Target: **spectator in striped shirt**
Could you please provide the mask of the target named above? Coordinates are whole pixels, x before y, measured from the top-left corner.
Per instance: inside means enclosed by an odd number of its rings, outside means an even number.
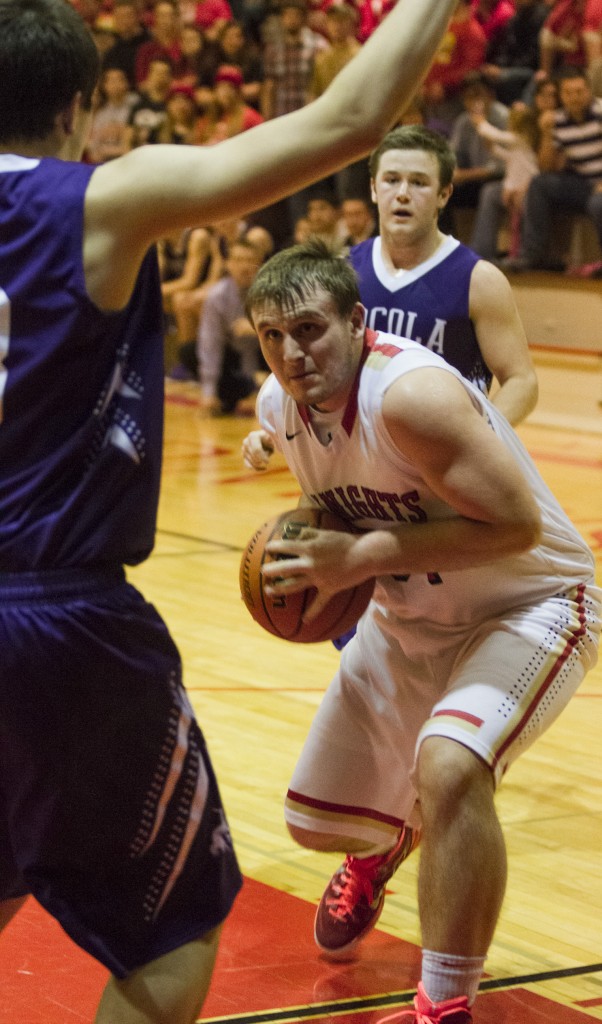
[[[555,211],[583,214],[591,217],[597,231],[599,241],[602,248],[602,99],[594,97],[585,72],[576,69],[564,72],[559,81],[560,109],[543,116],[540,121],[541,139],[538,155],[541,173],[533,178],[526,196],[523,230],[523,249],[521,257],[507,262],[507,270],[535,269],[564,270],[560,260],[550,259],[550,243],[553,215]]]

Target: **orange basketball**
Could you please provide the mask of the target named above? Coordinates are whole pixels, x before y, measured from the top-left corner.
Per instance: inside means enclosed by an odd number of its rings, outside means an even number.
[[[265,595],[261,565],[274,560],[265,549],[270,540],[296,537],[304,527],[317,527],[330,530],[353,532],[349,524],[341,517],[317,508],[308,507],[291,510],[274,517],[260,527],[249,540],[241,559],[239,576],[241,595],[252,617],[265,629],[277,637],[300,643],[313,643],[337,638],[346,632],[357,622],[369,603],[374,587],[374,580],[368,580],[353,588],[341,591],[332,597],[316,620],[305,624],[301,618],[316,593],[316,587],[311,587],[295,594],[272,596]]]

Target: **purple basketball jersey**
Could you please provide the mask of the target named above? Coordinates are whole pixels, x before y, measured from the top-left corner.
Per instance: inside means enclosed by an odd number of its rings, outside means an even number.
[[[381,241],[378,237],[364,241],[351,249],[349,259],[358,275],[361,300],[367,310],[367,326],[371,329],[408,338],[434,351],[487,394],[493,377],[483,358],[469,314],[469,293],[471,274],[480,257],[450,236],[432,257],[417,267],[397,275],[392,274],[385,265],[381,255]]]
[[[102,313],[87,296],[82,259],[84,196],[94,167],[52,159],[35,160],[0,155],[0,399],[3,407],[0,428],[0,571],[24,571],[72,566],[134,564],[146,558],[153,546],[162,452],[163,365],[162,311],[158,270],[154,251],[145,257],[131,300],[122,312]]]

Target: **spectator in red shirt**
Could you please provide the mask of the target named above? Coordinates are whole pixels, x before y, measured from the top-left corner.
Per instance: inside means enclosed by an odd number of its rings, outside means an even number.
[[[214,99],[215,103],[215,113],[204,117],[199,124],[198,141],[204,144],[214,144],[247,130],[263,122],[264,118],[253,108],[244,102],[242,93],[243,77],[239,68],[233,65],[221,65],[215,77]]]
[[[588,69],[602,57],[602,0],[586,0],[584,20],[583,39],[586,55],[586,62]]]
[[[471,0],[460,0],[451,19],[439,50],[433,62],[422,87],[422,94],[425,116],[443,130],[449,133],[454,120],[463,110],[461,94],[463,84],[469,73],[478,71],[484,62],[487,43],[485,32],[472,11]]]
[[[586,68],[587,58],[583,32],[585,32],[587,0],[557,0],[546,19],[540,35],[540,70],[549,76],[563,67]]]
[[[358,40],[363,43],[374,31],[395,4],[395,0],[361,0],[358,5],[359,9],[359,17]]]
[[[503,30],[507,22],[515,15],[516,11],[514,0],[472,0],[472,12],[483,29],[487,40],[488,47],[495,44],[499,35]]]
[[[139,85],[146,80],[151,61],[155,58],[160,57],[169,61],[175,74],[177,75],[182,56],[180,30],[181,30],[177,8],[171,0],[157,0],[153,13],[152,38],[147,42],[140,45],[137,52],[135,64],[136,83]]]
[[[207,38],[212,39],[216,38],[220,30],[226,22],[233,20],[234,15],[232,9],[228,0],[199,0],[196,5],[195,19],[194,23],[203,30]]]

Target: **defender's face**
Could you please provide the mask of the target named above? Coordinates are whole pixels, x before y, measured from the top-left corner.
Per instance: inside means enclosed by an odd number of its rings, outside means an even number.
[[[296,401],[302,404],[316,406],[325,411],[333,411],[345,405],[353,384],[363,343],[364,308],[358,302],[348,319],[338,313],[333,298],[323,289],[315,288],[302,297],[292,296],[290,305],[285,309],[270,305],[254,309],[252,316],[265,360],[284,390]]]
[[[451,195],[451,186],[441,188],[439,178],[439,164],[434,154],[420,150],[388,150],[381,156],[376,176],[372,183],[372,197],[378,208],[381,233],[396,236],[402,235],[410,241],[428,234],[436,224],[438,215]]]

